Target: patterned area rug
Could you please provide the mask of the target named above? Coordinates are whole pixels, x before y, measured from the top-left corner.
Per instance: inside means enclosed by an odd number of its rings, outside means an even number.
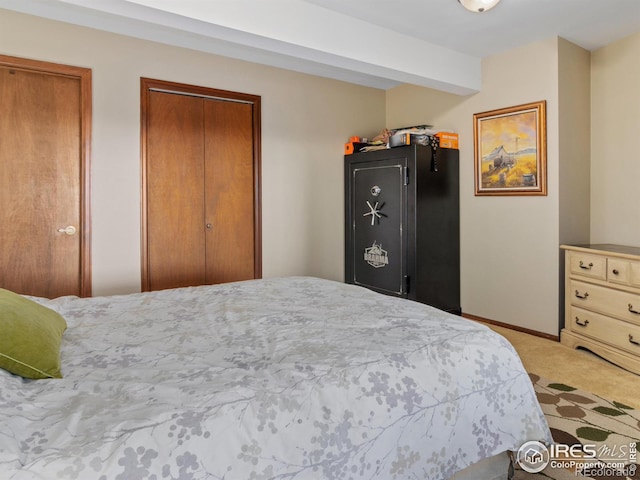
[[[561,446],[551,448],[546,468],[537,473],[528,473],[520,466],[516,467],[514,480],[538,480],[546,478],[557,480],[565,480],[579,478],[590,478],[596,480],[635,480],[640,479],[640,471],[636,467],[637,458],[636,443],[640,448],[640,411],[618,402],[606,400],[594,394],[580,390],[568,385],[547,380],[534,374],[530,374],[537,395],[550,427],[555,442]]]

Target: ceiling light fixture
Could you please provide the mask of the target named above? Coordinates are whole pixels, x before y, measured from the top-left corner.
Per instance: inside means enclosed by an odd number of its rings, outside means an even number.
[[[461,5],[465,8],[470,11],[480,13],[487,11],[494,7],[498,4],[500,0],[458,0]]]

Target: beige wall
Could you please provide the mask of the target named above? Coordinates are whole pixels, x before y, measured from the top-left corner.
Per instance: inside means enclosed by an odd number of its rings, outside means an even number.
[[[563,39],[550,40],[534,44],[486,59],[483,64],[483,87],[481,92],[466,99],[430,90],[408,86],[399,87],[387,93],[387,126],[433,122],[443,129],[452,128],[461,134],[461,215],[462,307],[464,312],[551,334],[557,334],[562,286],[562,269],[558,246],[563,243],[614,243],[640,247],[640,162],[637,157],[640,149],[640,65],[640,37],[638,33],[590,53]],[[490,198],[473,196],[473,113],[542,99],[547,99],[548,155],[548,197]]]
[[[640,247],[640,61],[640,32],[595,51],[592,55],[592,91],[591,180],[591,243],[614,243]]]
[[[371,136],[384,127],[384,91],[258,65],[93,30],[6,11],[0,11],[0,53],[10,55],[91,68],[93,73],[93,122],[92,163],[93,289],[95,295],[136,291],[140,289],[140,129],[139,99],[140,77],[148,77],[254,94],[262,96],[263,273],[264,277],[303,274],[343,280],[343,144],[350,135],[359,134]]]
[[[554,335],[558,335],[559,289],[559,240],[558,39],[550,39],[483,60],[483,79],[481,93],[462,98],[416,87],[402,86],[387,92],[387,127],[432,122],[439,128],[452,128],[460,134],[461,239],[461,300],[463,312]],[[547,109],[547,130],[548,196],[474,197],[474,177],[473,114],[546,99]]]
[[[590,233],[590,133],[591,118],[590,95],[590,69],[591,53],[563,39],[559,39],[558,45],[559,65],[559,96],[559,118],[558,122],[559,154],[559,209],[560,214],[559,233],[559,243],[564,244],[582,244],[589,243]],[[564,275],[564,266],[560,264],[560,273]]]
[[[559,105],[558,116],[559,160],[559,244],[589,244],[590,232],[590,133],[591,117],[590,94],[590,65],[591,53],[563,39],[558,39],[558,70]],[[565,286],[564,251],[562,251],[557,265],[560,295],[557,307],[560,327],[565,326],[564,304]]]

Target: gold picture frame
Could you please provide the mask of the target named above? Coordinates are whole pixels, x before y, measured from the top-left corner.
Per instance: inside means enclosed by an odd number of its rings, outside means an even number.
[[[474,114],[474,161],[475,195],[547,195],[546,130],[546,101],[541,101],[495,110]]]

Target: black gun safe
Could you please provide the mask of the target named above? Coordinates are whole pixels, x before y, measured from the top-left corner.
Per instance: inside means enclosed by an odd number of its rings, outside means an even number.
[[[427,146],[412,145],[345,156],[345,281],[386,294],[415,300],[452,313],[460,314],[460,265],[459,254],[460,244],[459,211],[459,150],[439,148],[435,150]]]

